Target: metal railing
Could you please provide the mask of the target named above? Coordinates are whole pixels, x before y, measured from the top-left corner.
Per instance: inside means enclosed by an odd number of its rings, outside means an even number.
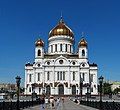
[[[17,102],[14,102],[10,101],[12,102],[8,102],[2,101],[4,102],[0,102],[0,110],[17,110]],[[33,106],[41,104],[40,103],[40,101],[38,100],[36,101],[20,101],[19,104],[20,105],[19,108],[22,109],[27,108]]]
[[[99,101],[80,101],[80,105],[81,104],[95,108],[99,109],[102,108],[102,110],[120,110],[120,102],[113,102],[115,101],[111,102],[107,102],[109,101],[103,102],[99,102],[101,101],[97,102]]]

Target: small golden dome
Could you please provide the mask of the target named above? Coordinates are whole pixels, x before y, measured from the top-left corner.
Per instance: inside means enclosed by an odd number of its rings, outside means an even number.
[[[82,46],[83,47],[87,47],[87,43],[85,39],[83,37],[80,41],[78,46],[81,47]]]
[[[58,25],[53,28],[49,33],[49,37],[60,35],[64,35],[69,36],[73,38],[74,36],[73,32],[72,31],[64,22],[62,18],[61,19],[58,24]]]
[[[40,39],[38,39],[35,43],[36,46],[42,46],[43,47],[44,46],[44,42]]]

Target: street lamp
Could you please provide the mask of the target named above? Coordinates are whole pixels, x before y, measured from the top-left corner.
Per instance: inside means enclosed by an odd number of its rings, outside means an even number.
[[[82,99],[82,92],[83,84],[83,80],[80,76],[80,89],[81,101]]]
[[[33,107],[33,103],[34,93],[34,84],[30,85],[32,86],[32,105]]]
[[[89,101],[90,95],[90,91],[89,93],[90,88],[90,84],[88,82],[87,84],[87,95],[86,93],[87,98],[87,102]]]
[[[102,109],[102,85],[104,77],[102,76],[101,76],[97,79],[99,79],[100,89],[99,88],[100,94],[100,110]]]
[[[19,103],[19,98],[20,86],[20,81],[21,83],[20,79],[21,80],[20,76],[18,76],[14,79],[16,79],[17,87],[17,110],[20,110]]]

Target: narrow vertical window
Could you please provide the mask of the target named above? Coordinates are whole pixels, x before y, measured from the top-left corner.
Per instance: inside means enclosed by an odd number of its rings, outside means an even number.
[[[60,51],[62,51],[62,44],[60,44]]]
[[[62,71],[60,71],[60,80],[62,80]]]
[[[84,82],[85,80],[85,73],[82,73],[82,78]]]
[[[55,52],[57,52],[57,44],[55,44]]]
[[[63,72],[63,80],[65,80],[65,72]]]
[[[31,74],[29,74],[29,82],[31,82]]]
[[[70,46],[70,54],[71,52],[71,44]]]
[[[50,80],[50,72],[47,72],[47,80]]]
[[[59,80],[59,72],[57,72],[57,80]]]
[[[85,56],[85,50],[83,48],[82,52],[82,56]]]
[[[38,56],[41,56],[41,50],[38,50]]]
[[[90,74],[90,82],[93,82],[93,74]]]
[[[73,72],[73,80],[75,80],[75,72]]]
[[[38,73],[38,81],[40,81],[40,73]]]
[[[51,45],[51,52],[53,52],[53,45]]]
[[[65,50],[67,53],[67,44],[65,44]]]

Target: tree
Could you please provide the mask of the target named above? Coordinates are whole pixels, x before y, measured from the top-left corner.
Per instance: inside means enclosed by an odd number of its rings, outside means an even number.
[[[111,86],[111,84],[109,83],[105,83],[107,82],[103,83],[103,90],[104,94],[108,94],[112,93]]]
[[[114,89],[113,93],[116,94],[118,94],[120,92],[120,88],[115,88],[117,89]]]

